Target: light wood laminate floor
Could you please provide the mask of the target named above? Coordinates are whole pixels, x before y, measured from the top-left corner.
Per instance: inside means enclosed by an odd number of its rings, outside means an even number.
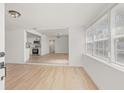
[[[28,62],[29,63],[50,63],[51,64],[56,63],[59,64],[57,63],[62,64],[68,64],[68,54],[66,53],[54,53],[56,54],[52,53],[54,54],[49,54],[42,56],[31,56]]]
[[[49,90],[53,89],[58,90],[58,89],[65,90],[69,90],[76,89],[74,90],[83,89],[98,89],[90,78],[82,67],[77,67],[59,66],[49,66],[41,65],[23,64],[6,64],[7,68],[6,86],[6,89],[11,90],[45,90]]]

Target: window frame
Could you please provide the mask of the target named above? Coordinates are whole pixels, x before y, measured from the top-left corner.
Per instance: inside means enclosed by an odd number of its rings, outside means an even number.
[[[124,63],[119,62],[117,59],[117,51],[118,53],[117,48],[117,43],[115,42],[117,39],[124,38],[124,32],[121,36],[121,34],[117,34],[116,31],[116,18],[115,20],[116,16],[116,13],[119,7],[120,9],[121,5],[122,4],[118,4],[118,5],[113,8],[112,7],[111,14],[111,25],[112,23],[111,28],[113,30],[111,30],[113,34],[111,34],[112,38],[113,42],[112,40],[114,46],[113,49],[114,51],[113,56],[112,54],[114,61],[113,59],[113,63],[115,63],[116,64],[124,67]],[[123,25],[122,27],[124,27],[124,22]],[[122,5],[124,5],[123,3]],[[123,16],[124,16],[124,15],[123,14]],[[111,49],[111,51],[112,51],[112,50]]]
[[[92,50],[92,54],[87,53],[88,55],[98,58],[102,60],[107,61],[109,60],[109,58],[105,58],[104,54],[105,48],[104,49],[104,44],[103,44],[102,48],[103,48],[102,52],[103,52],[101,57],[98,53],[100,53],[101,49],[100,50],[99,44],[98,47],[97,48],[95,47],[98,42],[98,44],[100,43],[105,43],[103,42],[107,40],[108,40],[109,43],[109,39],[107,36],[107,39],[104,37],[103,36],[101,40],[101,38],[96,38],[95,35],[96,32],[95,29],[97,25],[102,25],[100,23],[104,21],[105,18],[105,20],[109,21],[108,17],[108,14],[106,14],[104,15],[100,18],[101,19],[95,22],[97,23],[93,24],[89,29],[88,27],[86,34],[87,32],[86,37],[86,47],[88,47],[88,38],[87,40],[88,36],[87,38],[89,32],[92,32],[93,36],[93,40],[91,42],[93,47]],[[96,52],[97,50],[97,54],[95,54]],[[107,24],[109,25],[109,22]],[[102,35],[104,36],[104,34]],[[106,19],[106,18],[107,18],[108,19]],[[108,27],[109,27],[110,26],[108,26]],[[109,28],[108,29],[109,31]],[[102,32],[103,34],[103,31]],[[109,47],[109,46],[108,45],[108,47]],[[88,48],[87,49],[88,51]],[[96,51],[95,52],[95,50],[96,50]]]
[[[120,37],[121,36],[122,36],[122,35],[118,36],[120,35],[116,36],[115,35],[115,27],[113,30],[113,26],[116,24],[112,23],[116,21],[112,19],[114,18],[113,17],[116,15],[114,14],[113,16],[112,12],[112,11],[116,11],[113,9],[117,9],[115,8],[119,7],[120,4],[117,4],[116,6],[112,8],[108,11],[107,10],[107,14],[106,12],[101,18],[100,16],[100,19],[96,21],[93,25],[92,25],[87,29],[91,28],[94,28],[94,25],[99,22],[100,22],[102,18],[106,15],[108,16],[108,31],[109,29],[108,34],[108,42],[110,42],[109,46],[108,47],[109,52],[108,53],[108,60],[105,60],[97,56],[94,56],[94,51],[95,49],[98,50],[95,48],[94,47],[95,47],[94,44],[95,37],[93,35],[93,48],[92,54],[87,54],[87,50],[86,52],[87,56],[89,56],[95,59],[105,63],[106,64],[107,64],[113,67],[117,68],[118,66],[122,68],[124,67],[124,64],[119,62],[117,62],[117,58],[115,46],[115,39]],[[87,47],[87,40],[86,42],[86,49]],[[107,50],[103,49],[103,51],[105,51]],[[124,33],[123,35],[123,39],[124,37]],[[104,56],[105,56],[104,52],[103,52]],[[121,26],[124,27],[124,25]],[[87,34],[86,37],[87,39]],[[87,31],[89,30],[85,30]]]

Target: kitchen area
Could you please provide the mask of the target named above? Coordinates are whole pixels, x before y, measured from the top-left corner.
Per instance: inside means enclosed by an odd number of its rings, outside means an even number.
[[[28,33],[27,34],[27,48],[30,48],[30,54],[31,56],[36,55],[40,55],[41,53],[41,37],[34,34]]]
[[[30,60],[29,59],[33,56],[40,56],[41,54],[41,36],[42,35],[38,34],[32,32],[26,31],[25,45],[25,50],[24,54],[25,52],[24,58],[25,56],[25,60],[26,62]]]

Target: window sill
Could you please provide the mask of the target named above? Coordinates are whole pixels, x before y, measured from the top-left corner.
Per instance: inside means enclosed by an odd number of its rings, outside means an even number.
[[[108,62],[98,58],[91,55],[86,54],[86,56],[90,57],[94,59],[107,65],[117,70],[124,72],[124,67],[117,64],[113,62]]]

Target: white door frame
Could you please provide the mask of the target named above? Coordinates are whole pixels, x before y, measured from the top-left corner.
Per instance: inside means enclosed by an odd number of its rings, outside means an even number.
[[[5,29],[4,26],[5,28],[4,24],[4,20],[5,22],[4,17],[5,16],[4,13],[5,15],[4,10],[4,4],[0,3],[0,90],[4,90],[5,88],[5,68],[6,70],[5,65]]]

